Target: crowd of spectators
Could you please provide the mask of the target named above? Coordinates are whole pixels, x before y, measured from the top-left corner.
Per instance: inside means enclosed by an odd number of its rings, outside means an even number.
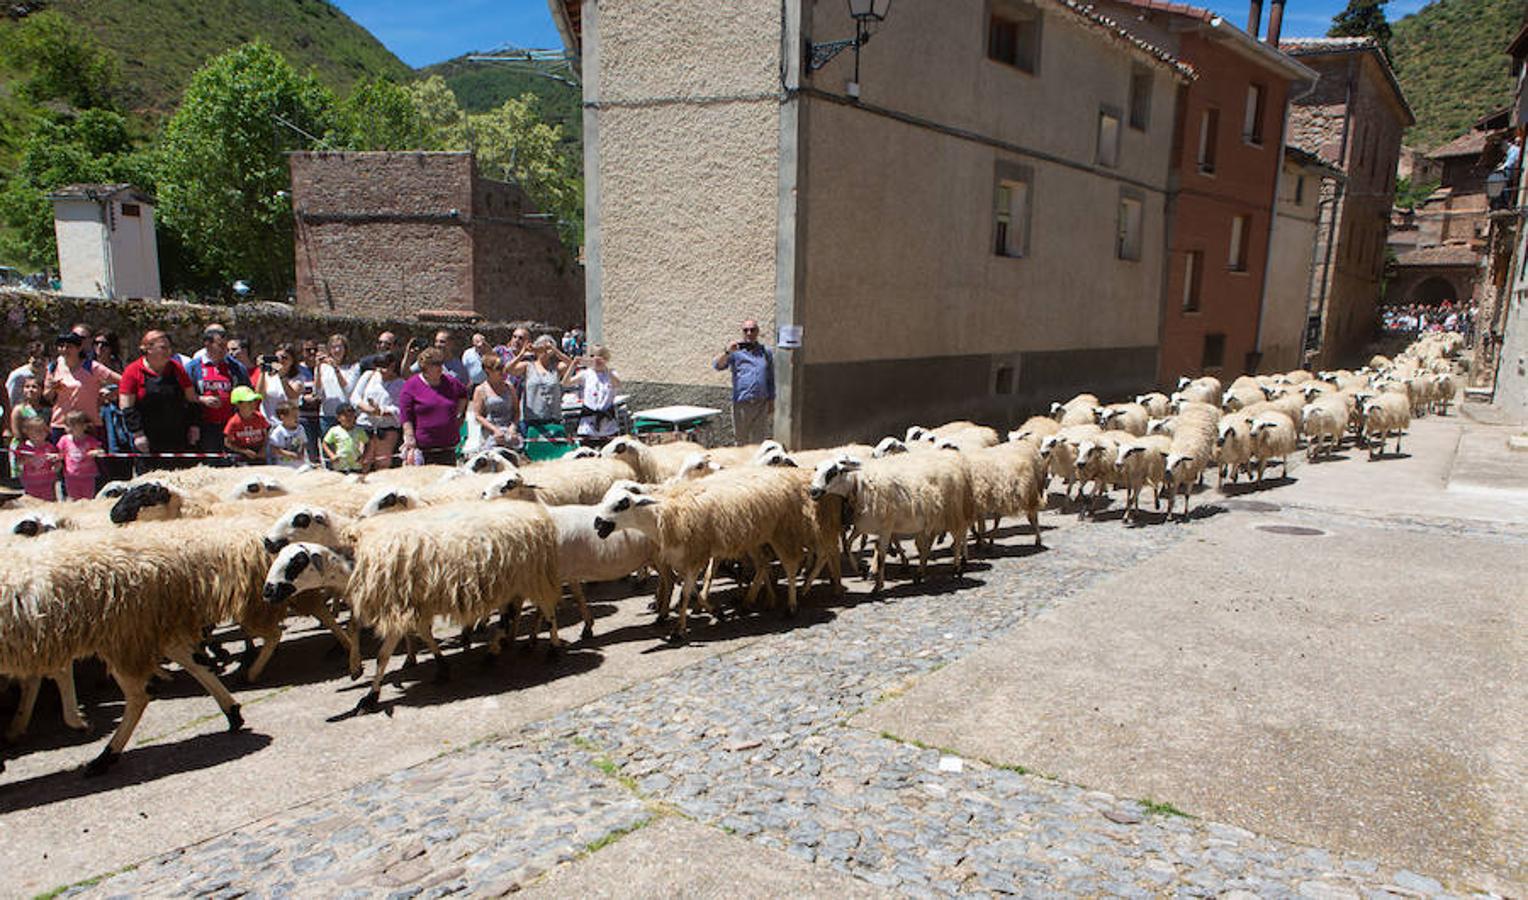
[[[473,334],[470,346],[460,351],[451,332],[438,330],[429,344],[415,338],[400,348],[393,332],[379,333],[374,351],[354,359],[345,335],[281,344],[263,355],[218,324],[209,324],[192,356],[176,351],[166,331],[143,333],[136,356],[127,362],[119,335],[77,323],[49,345],[37,340],[26,346],[26,359],[8,372],[0,402],[0,436],[8,452],[0,455],[0,478],[43,500],[91,498],[103,480],[200,463],[229,464],[321,465],[352,473],[400,464],[451,463],[460,455],[494,446],[520,448],[526,440],[567,442],[562,406],[564,389],[577,391],[581,402],[577,437],[595,445],[616,434],[615,395],[620,383],[604,346],[586,347],[581,329],[570,329],[560,341],[516,328],[507,344],[494,345],[484,333]]]
[[[1435,331],[1459,332],[1465,335],[1466,344],[1472,346],[1474,342],[1478,305],[1473,303],[1454,304],[1448,300],[1436,305],[1416,303],[1381,307],[1379,315],[1380,330],[1386,334],[1408,334]]]

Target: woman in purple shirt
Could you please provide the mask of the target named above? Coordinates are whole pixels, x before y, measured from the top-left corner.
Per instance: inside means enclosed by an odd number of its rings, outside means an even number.
[[[405,383],[400,397],[399,414],[403,429],[403,451],[406,465],[412,461],[417,448],[424,464],[455,465],[455,449],[460,437],[460,429],[469,394],[468,389],[457,379],[444,371],[444,358],[439,350],[431,347],[420,354],[418,360],[420,372]]]

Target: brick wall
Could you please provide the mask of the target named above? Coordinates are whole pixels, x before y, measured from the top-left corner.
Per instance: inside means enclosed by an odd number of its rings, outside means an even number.
[[[297,306],[306,311],[356,315],[410,316],[422,309],[467,309],[491,319],[533,319],[567,325],[583,320],[583,275],[559,240],[554,223],[531,217],[535,211],[519,187],[478,177],[468,153],[300,153],[291,156],[294,216],[296,220]]]

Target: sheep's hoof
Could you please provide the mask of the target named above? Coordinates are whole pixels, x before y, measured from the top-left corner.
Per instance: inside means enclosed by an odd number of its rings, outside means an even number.
[[[359,665],[347,667],[349,678],[353,681],[359,680],[363,674],[363,668]]]
[[[788,620],[795,619],[797,614],[797,607],[787,605],[783,612],[783,618]]]
[[[666,635],[664,639],[666,643],[675,646],[680,646],[686,644],[688,639],[686,635],[678,631],[674,631]]]
[[[655,622],[660,624],[666,622],[670,615],[669,611],[665,610],[658,613],[656,617]]]
[[[545,660],[549,662],[557,659],[562,655],[563,645],[559,643],[553,643],[549,642],[545,656]]]
[[[75,732],[83,734],[91,732],[93,728],[90,722],[86,719],[82,718],[78,724],[71,724],[66,722],[66,727]]]
[[[244,730],[245,724],[240,705],[235,703],[224,713],[228,723],[228,732],[235,733]]]
[[[376,691],[370,691],[359,699],[355,708],[355,712],[363,712],[370,713],[375,712],[380,708],[379,699],[379,693]]]
[[[594,630],[591,624],[585,624],[580,634],[580,640],[591,640],[594,636]]]
[[[119,761],[121,754],[112,750],[108,747],[83,767],[83,773],[86,778],[104,776],[109,769]]]

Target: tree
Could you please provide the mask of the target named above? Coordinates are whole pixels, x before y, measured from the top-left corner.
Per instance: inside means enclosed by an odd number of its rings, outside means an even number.
[[[0,247],[8,255],[38,266],[57,267],[57,257],[52,203],[47,198],[48,193],[70,183],[129,183],[146,190],[153,191],[152,168],[145,155],[134,149],[125,118],[111,111],[91,108],[74,117],[62,116],[41,118],[23,143],[20,163],[0,196],[0,219],[8,228]]]
[[[117,58],[99,43],[92,34],[63,15],[53,11],[43,11],[25,17],[12,31],[0,46],[6,68],[26,74],[17,88],[22,97],[33,102],[63,100],[77,109],[113,106],[110,95],[120,70]]]
[[[583,191],[577,168],[562,149],[561,126],[548,124],[540,117],[537,97],[529,93],[517,99],[510,99],[494,110],[469,117],[467,131],[481,171],[490,176],[512,181],[520,185],[539,209],[555,217],[564,242],[574,248],[582,241]]]
[[[416,110],[428,133],[431,145],[440,149],[467,149],[466,117],[455,95],[442,77],[435,75],[410,85],[409,92]]]
[[[383,78],[360,83],[340,105],[336,113],[336,126],[328,141],[337,147],[356,150],[419,150],[432,148],[432,128],[421,115],[411,91]]]
[[[283,296],[294,278],[293,236],[287,152],[311,148],[317,136],[332,131],[334,99],[312,74],[298,74],[279,53],[257,40],[211,59],[190,81],[179,109],[166,125],[160,155],[160,221],[177,235],[202,268],[225,285],[237,279],[250,279],[262,296]]]
[[[1348,6],[1334,17],[1327,36],[1334,37],[1369,37],[1375,41],[1388,58],[1391,30],[1383,8],[1389,0],[1349,0]]]

